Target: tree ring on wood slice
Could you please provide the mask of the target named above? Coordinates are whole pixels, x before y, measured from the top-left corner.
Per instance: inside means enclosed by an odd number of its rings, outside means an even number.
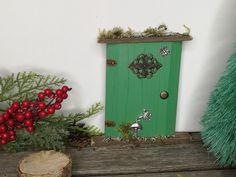
[[[27,156],[21,159],[18,165],[18,169],[17,169],[19,177],[71,177],[71,171],[72,163],[71,158],[67,155],[60,152],[56,152],[56,151],[51,150],[49,151],[42,151],[35,153],[30,154]]]

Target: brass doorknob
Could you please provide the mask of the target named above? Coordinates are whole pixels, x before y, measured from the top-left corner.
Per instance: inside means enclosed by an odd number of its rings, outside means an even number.
[[[166,91],[161,91],[160,95],[161,99],[167,99],[169,95],[170,94]]]

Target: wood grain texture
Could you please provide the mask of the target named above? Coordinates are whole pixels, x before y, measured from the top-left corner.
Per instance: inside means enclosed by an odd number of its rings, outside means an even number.
[[[17,169],[19,177],[71,177],[71,172],[72,162],[69,156],[63,153],[51,150],[49,151],[42,151],[30,154],[22,159],[20,161]]]
[[[201,144],[185,144],[183,145],[165,146],[161,146],[146,148],[134,148],[130,147],[116,148],[117,147],[106,149],[108,148],[103,148],[92,151],[85,151],[81,154],[77,153],[73,156],[80,158],[81,163],[74,163],[75,166],[78,165],[78,171],[74,171],[74,174],[81,175],[95,175],[99,174],[106,175],[131,174],[138,174],[167,172],[184,171],[199,170],[220,169],[215,163],[215,159],[207,154],[206,150],[202,146]]]
[[[146,42],[159,42],[166,41],[164,42],[177,41],[189,41],[193,39],[191,36],[178,35],[174,35],[172,36],[168,36],[154,37],[138,38],[129,38],[113,39],[104,39],[98,40],[98,43],[129,43]]]
[[[186,172],[182,172],[164,173],[158,173],[140,174],[135,174],[117,175],[109,175],[109,177],[235,177],[236,175],[236,174],[235,170],[210,170],[208,171],[198,171]],[[92,176],[95,177],[102,177],[100,176]],[[76,177],[75,175],[74,177]]]
[[[201,143],[194,143],[190,144],[167,145],[161,146],[141,147],[125,146],[104,147],[96,148],[86,148],[81,151],[77,151],[76,149],[68,149],[67,152],[72,158],[73,165],[72,168],[72,172],[73,176],[111,176],[120,175],[127,176],[132,174],[134,177],[140,174],[152,177],[150,174],[159,174],[154,176],[163,175],[159,177],[169,177],[177,172],[204,171],[201,173],[210,174],[205,171],[212,171],[216,170],[214,177],[218,177],[221,173],[227,176],[224,177],[231,177],[232,172],[230,171],[223,172],[219,171],[220,167],[216,165],[214,158],[208,154],[206,150]],[[4,152],[0,152],[0,177],[4,177],[4,175],[10,177],[16,174],[17,163],[22,157],[32,152],[20,152],[11,154]],[[190,177],[195,177],[193,172]],[[211,177],[210,175],[206,175],[207,177]]]

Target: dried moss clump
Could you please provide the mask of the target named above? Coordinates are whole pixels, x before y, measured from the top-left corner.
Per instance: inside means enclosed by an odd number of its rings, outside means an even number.
[[[130,28],[127,29],[129,30],[125,30],[120,27],[114,27],[114,28],[110,30],[106,30],[104,29],[99,31],[98,41],[99,40],[108,39],[112,39],[131,38],[153,37],[170,36],[176,35],[181,36],[189,36],[191,31],[190,28],[185,25],[184,24],[185,31],[184,33],[168,32],[167,29],[168,29],[166,25],[162,24],[157,27],[149,27],[142,32],[137,32]]]
[[[128,26],[128,30],[123,33],[122,37],[127,38],[129,38],[135,35],[135,31],[129,27]]]
[[[150,27],[145,30],[144,31],[145,36],[150,37],[157,37],[165,35],[165,32],[167,29],[166,25],[160,25],[157,29],[157,27],[154,28]]]
[[[106,120],[105,122],[105,126],[108,127],[115,127],[116,125],[116,123],[114,121],[110,120]]]
[[[131,123],[121,123],[119,127],[117,129],[118,132],[121,133],[122,139],[127,140],[131,139],[132,137],[132,131],[130,127],[131,127]]]
[[[123,29],[120,27],[115,27],[112,29],[107,31],[104,29],[99,31],[99,34],[98,39],[115,39],[122,38],[123,34],[125,33]]]
[[[111,31],[113,39],[114,38],[121,38],[124,32],[124,30],[120,27],[114,27]]]

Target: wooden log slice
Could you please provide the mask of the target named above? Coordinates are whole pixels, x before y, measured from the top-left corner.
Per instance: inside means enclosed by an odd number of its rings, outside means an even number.
[[[21,177],[71,177],[71,172],[72,162],[70,157],[62,153],[51,150],[52,151],[42,151],[35,153],[33,153],[25,157],[19,162],[17,172],[18,170],[18,176]]]

